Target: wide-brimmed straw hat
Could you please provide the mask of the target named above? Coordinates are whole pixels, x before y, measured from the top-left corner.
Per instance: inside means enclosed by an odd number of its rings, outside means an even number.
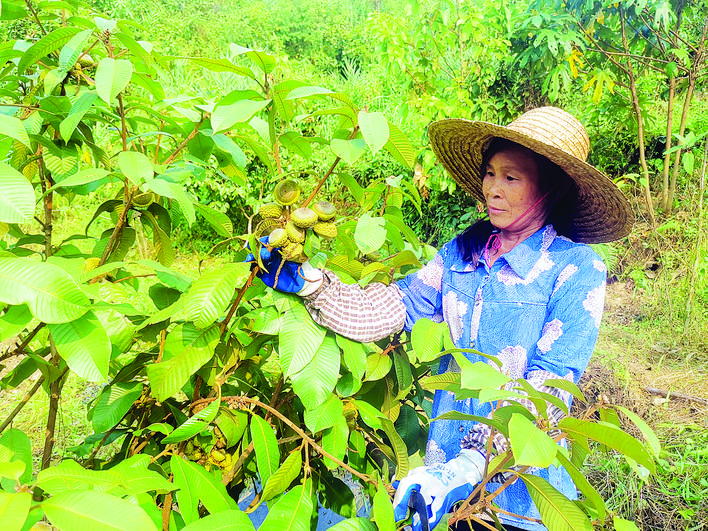
[[[486,122],[458,119],[445,119],[432,123],[428,130],[431,146],[438,159],[453,178],[461,187],[480,201],[484,201],[480,171],[483,154],[494,138],[508,139],[546,157],[561,168],[575,182],[577,189],[577,209],[571,220],[575,241],[587,243],[599,243],[617,240],[630,233],[634,220],[634,215],[628,200],[607,176],[586,162],[589,151],[590,141],[584,126],[572,115],[557,107],[542,107],[526,112],[506,127]]]

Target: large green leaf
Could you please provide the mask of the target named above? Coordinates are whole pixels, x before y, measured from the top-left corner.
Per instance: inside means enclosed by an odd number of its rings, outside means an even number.
[[[509,421],[509,437],[516,465],[524,465],[541,468],[545,468],[551,465],[555,458],[558,448],[557,444],[544,432],[537,427],[534,423],[522,415],[514,413]]]
[[[411,169],[414,167],[415,161],[415,151],[407,136],[396,126],[394,124],[388,123],[389,135],[388,141],[384,147],[397,161]]]
[[[341,400],[334,395],[330,395],[329,399],[313,409],[307,409],[304,413],[304,421],[309,430],[314,434],[325,429],[332,427],[343,414],[343,405]]]
[[[311,495],[305,489],[302,485],[298,485],[281,497],[273,506],[269,508],[269,512],[258,531],[310,531],[310,521],[313,510],[313,504]]]
[[[53,191],[60,188],[77,187],[93,183],[104,179],[110,174],[107,170],[100,168],[90,168],[78,172],[58,182],[49,190]]]
[[[365,370],[366,378],[365,376],[365,381],[374,381],[382,379],[387,375],[391,368],[393,363],[390,356],[377,352],[373,352],[367,356],[367,360]]]
[[[91,420],[95,433],[100,433],[106,431],[116,425],[130,409],[135,401],[141,396],[143,388],[142,382],[118,382],[105,387],[99,396],[91,412]]]
[[[162,401],[177,393],[193,374],[212,357],[220,335],[218,327],[213,327],[201,330],[190,323],[185,323],[178,326],[169,333],[165,342],[163,361],[149,365],[146,368],[153,392],[157,399]]]
[[[378,529],[375,523],[366,518],[358,517],[356,518],[350,518],[342,521],[329,528],[329,531],[377,531]]]
[[[68,491],[52,497],[42,503],[42,508],[49,521],[59,529],[108,530],[117,530],[134,531],[138,529],[147,531],[156,529],[155,525],[142,508],[130,502],[108,494],[92,490]]]
[[[354,238],[357,246],[363,255],[370,254],[380,249],[385,242],[386,238],[385,222],[384,218],[378,217],[373,217],[366,212],[358,220],[354,234]]]
[[[153,235],[153,244],[158,262],[165,267],[171,266],[175,258],[175,251],[172,245],[172,241],[161,225],[157,218],[150,211],[143,211],[141,215],[141,221],[145,224],[149,224]]]
[[[346,451],[350,431],[344,416],[340,416],[332,427],[325,430],[322,437],[322,448],[334,457],[343,462]],[[324,460],[327,467],[331,469],[337,469],[340,465],[326,456]]]
[[[231,238],[233,235],[233,225],[230,218],[225,214],[208,206],[198,203],[194,203],[194,207],[215,230],[217,234],[225,238]]]
[[[334,99],[344,103],[346,105],[351,108],[356,108],[349,97],[345,94],[333,91],[322,87],[314,86],[304,86],[293,89],[285,98],[285,100],[292,100],[305,98],[322,96]]]
[[[96,91],[99,97],[110,106],[117,96],[128,84],[132,75],[133,67],[130,61],[122,59],[116,59],[105,57],[99,63],[95,74]]]
[[[243,262],[226,264],[220,269],[203,274],[194,282],[185,296],[184,309],[186,318],[193,321],[197,327],[203,328],[215,322],[228,306],[235,290],[241,288],[249,277],[250,269],[250,264]]]
[[[245,47],[232,43],[229,47],[229,52],[234,55],[240,55],[244,54],[259,67],[263,73],[270,74],[275,68],[276,64],[274,56],[265,52]]]
[[[73,37],[69,41],[62,49],[59,55],[59,69],[65,73],[72,69],[82,52],[87,41],[93,32],[93,30],[89,29],[80,32]]]
[[[219,409],[220,401],[214,401],[203,409],[196,413],[185,422],[176,428],[175,430],[162,440],[162,444],[166,444],[180,442],[188,439],[196,435],[209,425],[214,419]]]
[[[356,139],[348,140],[335,138],[331,140],[330,147],[335,155],[336,155],[344,161],[350,164],[352,164],[358,160],[364,152],[366,147],[365,141],[361,139]]]
[[[540,513],[543,524],[554,531],[593,531],[593,526],[586,516],[573,501],[569,500],[542,478],[529,474],[521,474],[530,496]]]
[[[301,449],[297,448],[288,456],[280,467],[268,479],[262,492],[261,498],[261,502],[265,502],[284,492],[299,475],[302,469],[302,460]]]
[[[25,223],[31,220],[35,211],[35,198],[34,189],[26,177],[10,166],[3,162],[0,162],[0,222],[9,223]]]
[[[0,492],[0,521],[2,524],[3,531],[20,531],[23,527],[27,518],[32,500],[32,495],[28,492],[10,493]]]
[[[37,485],[47,492],[54,494],[84,490],[106,491],[111,488],[120,485],[123,480],[122,475],[114,470],[103,470],[97,471],[84,468],[76,462],[71,460],[65,460],[49,468],[40,471],[37,477]]]
[[[25,464],[24,469],[18,479],[21,484],[25,484],[29,483],[32,477],[32,461],[33,463],[30,438],[22,431],[15,428],[10,428],[5,431],[0,438],[0,445],[12,451],[11,462],[17,461]],[[3,479],[2,484],[2,488],[9,492],[14,491],[15,485],[15,481]]]
[[[605,445],[636,461],[640,464],[644,466],[653,473],[655,472],[655,463],[650,454],[639,441],[634,438],[617,427],[607,424],[577,419],[570,417],[566,417],[560,421],[558,426],[573,438],[579,437],[592,439]]]
[[[195,64],[211,71],[218,72],[227,72],[250,78],[255,80],[255,76],[251,70],[247,68],[233,64],[232,62],[225,58],[217,59],[213,58],[193,57],[187,57],[186,59]]]
[[[400,436],[397,432],[393,423],[389,418],[382,418],[381,423],[384,430],[394,451],[397,463],[396,474],[396,479],[401,479],[407,475],[410,469],[407,447]]]
[[[111,349],[110,340],[101,323],[91,310],[79,318],[67,323],[49,324],[48,326],[59,354],[66,362],[69,367],[81,378],[95,382],[107,380]]]
[[[256,454],[256,461],[262,484],[265,485],[270,477],[278,468],[280,460],[280,456],[277,439],[270,424],[262,418],[254,414],[252,417],[250,431]]]
[[[26,129],[21,120],[14,116],[9,116],[4,114],[0,114],[0,136],[6,136],[18,141],[31,149],[31,143]]]
[[[280,364],[283,374],[287,377],[301,370],[312,360],[323,341],[326,333],[325,329],[320,326],[313,321],[304,305],[298,304],[283,316],[279,334],[279,344]]]
[[[271,100],[263,100],[259,101],[249,100],[241,100],[232,104],[219,106],[215,108],[211,116],[211,125],[214,133],[219,133],[230,129],[237,123],[247,122],[255,114],[267,106]]]
[[[190,226],[196,219],[193,202],[186,192],[181,184],[172,182],[158,177],[147,181],[148,188],[158,194],[176,200],[185,218]]]
[[[110,471],[121,475],[121,483],[110,488],[106,491],[116,495],[133,495],[153,491],[162,494],[175,490],[177,486],[155,471],[149,469],[151,462],[151,456],[144,454],[139,454],[120,461],[117,465],[110,469]]]
[[[354,403],[363,421],[370,427],[375,430],[382,429],[381,419],[385,417],[382,412],[364,400],[353,400]]]
[[[363,137],[369,147],[374,154],[380,150],[389,140],[389,125],[384,115],[379,112],[368,112],[363,110],[358,113],[359,126]]]
[[[0,342],[14,337],[24,330],[31,321],[32,319],[32,315],[27,305],[23,304],[21,305],[11,306],[0,318]]]
[[[307,409],[312,409],[325,402],[335,388],[339,376],[340,358],[339,349],[332,335],[327,335],[311,360],[298,373],[291,375],[293,389]]]
[[[23,258],[0,258],[0,302],[14,305],[27,304],[34,317],[41,321],[48,323],[64,323],[75,320],[88,310],[89,300],[68,273],[56,265]]]
[[[390,497],[384,484],[380,481],[375,495],[373,501],[373,514],[376,525],[379,531],[395,531],[396,528],[393,508]]]
[[[445,335],[449,335],[449,329],[447,323],[437,323],[427,318],[423,318],[416,321],[411,331],[411,345],[415,354],[419,361],[424,362],[431,362],[438,358],[444,348]]]
[[[198,506],[200,501],[211,514],[216,514],[222,511],[237,510],[237,504],[226,491],[225,485],[221,485],[220,478],[208,472],[201,466],[180,457],[173,455],[170,461],[171,469],[174,476],[174,484],[179,489],[176,494],[181,514],[187,524],[199,520]]]
[[[565,455],[563,452],[557,452],[557,457],[574,482],[575,486],[586,499],[591,502],[598,514],[598,520],[602,522],[605,520],[606,508],[604,501],[595,488],[589,482],[586,478]]]
[[[465,357],[463,353],[458,352],[454,352],[453,356],[460,367],[461,371],[461,386],[466,389],[495,389],[501,387],[511,380],[511,379],[487,363],[482,361],[473,363]]]
[[[182,528],[182,531],[255,531],[255,528],[249,517],[245,512],[238,510],[228,510],[212,514],[193,522]]]
[[[18,74],[23,74],[28,67],[47,55],[58,50],[80,32],[81,28],[74,26],[62,26],[52,31],[31,46],[23,55],[18,64]]]
[[[365,373],[368,350],[364,344],[349,339],[337,334],[336,339],[337,343],[342,351],[342,358],[346,367],[356,379],[361,380]]]
[[[656,434],[646,422],[633,411],[618,405],[613,405],[612,407],[619,411],[629,418],[641,432],[654,456],[658,457],[661,451],[661,444]]]
[[[153,178],[154,172],[151,162],[145,154],[135,151],[121,151],[118,155],[117,159],[118,165],[122,173],[135,185],[139,185]]]

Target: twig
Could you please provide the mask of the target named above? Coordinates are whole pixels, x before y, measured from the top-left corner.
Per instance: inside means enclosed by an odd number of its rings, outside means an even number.
[[[50,393],[49,410],[47,420],[47,427],[45,433],[45,441],[41,463],[41,470],[47,469],[51,464],[51,459],[55,438],[56,419],[58,411],[59,400],[61,395],[62,385],[62,380],[64,376],[68,371],[68,367],[66,367],[59,377],[54,380],[50,385]],[[50,346],[53,352],[54,364],[58,366],[59,358],[50,335]]]
[[[697,403],[704,405],[708,405],[708,400],[706,399],[690,395],[668,391],[652,387],[645,387],[645,391],[651,394],[665,397],[668,399],[674,399],[685,400]]]
[[[45,323],[39,323],[25,338],[22,343],[10,352],[8,352],[0,356],[0,362],[15,355],[22,353],[24,351],[35,336],[45,325]]]
[[[44,376],[42,374],[38,379],[32,387],[24,396],[15,408],[0,426],[0,433],[2,433],[7,426],[11,424],[14,419],[38,390],[41,386],[44,380]]]
[[[128,213],[129,212],[133,196],[138,189],[137,185],[130,190],[126,183],[126,188],[125,205],[123,210],[113,231],[97,267],[99,267],[105,263],[112,251],[119,233],[121,232],[126,222]],[[92,284],[100,277],[94,277],[91,281]]]
[[[175,160],[177,156],[191,140],[195,137],[199,130],[199,128],[204,121],[206,116],[202,116],[201,120],[195,124],[193,131],[183,140],[171,155],[167,158],[163,164],[167,165],[171,163]]]
[[[251,272],[249,277],[244,285],[239,291],[235,300],[225,318],[220,325],[220,332],[222,336],[225,332],[227,328],[229,323],[233,316],[240,303],[245,292],[252,284],[253,280],[258,272],[258,267],[256,266]]]
[[[42,32],[46,35],[47,33],[46,29],[45,29],[40,20],[36,11],[32,5],[30,0],[25,0],[25,3],[32,14],[35,20],[35,21],[39,26]]]
[[[122,139],[123,151],[128,151],[127,140],[127,126],[125,116],[125,111],[122,96],[123,95],[119,93],[117,96],[119,106],[119,110],[121,121],[121,137]]]
[[[137,278],[144,278],[157,276],[156,273],[150,273],[152,274],[148,274],[134,275],[117,279],[112,282],[114,284],[120,283],[125,281]]]
[[[246,459],[254,449],[254,445],[252,440],[247,447],[243,451],[228,473],[223,476],[222,480],[222,484],[227,485],[231,482],[237,470],[242,466]]]
[[[165,495],[162,511],[162,527],[163,531],[169,531],[169,525],[173,494],[172,495],[172,490]],[[170,480],[171,482],[174,474],[170,474]]]

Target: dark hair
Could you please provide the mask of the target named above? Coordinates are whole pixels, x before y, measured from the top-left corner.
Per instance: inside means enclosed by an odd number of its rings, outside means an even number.
[[[503,150],[521,147],[529,152],[533,157],[537,165],[540,192],[544,194],[551,191],[545,203],[551,207],[545,219],[545,225],[552,224],[557,233],[567,237],[573,239],[574,233],[572,218],[576,209],[577,189],[573,180],[557,165],[544,156],[538,154],[527,148],[509,140],[501,138],[494,138],[483,154],[482,162],[480,168],[480,176],[484,176],[489,161],[494,154]],[[457,244],[462,253],[464,260],[470,262],[476,267],[491,234],[497,231],[488,219],[482,219],[470,226],[462,233],[457,236]]]

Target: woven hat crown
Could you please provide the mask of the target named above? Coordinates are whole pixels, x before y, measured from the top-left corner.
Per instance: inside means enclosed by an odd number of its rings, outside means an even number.
[[[527,112],[509,124],[507,128],[522,134],[530,138],[552,146],[586,162],[589,152],[590,146],[590,139],[582,123],[569,113],[561,109],[553,107],[541,107]]]

